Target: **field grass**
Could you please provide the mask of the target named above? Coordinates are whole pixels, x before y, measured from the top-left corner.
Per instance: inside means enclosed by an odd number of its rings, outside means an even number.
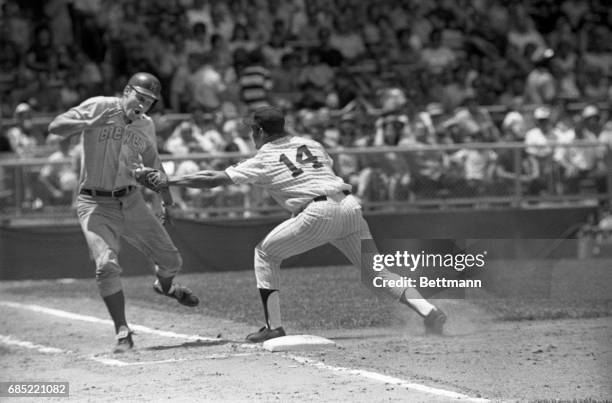
[[[611,260],[573,261],[554,262],[550,276],[534,276],[534,265],[509,262],[506,270],[497,272],[496,282],[503,292],[475,292],[465,303],[487,312],[493,320],[505,321],[595,317],[612,315],[612,264]],[[388,298],[374,293],[361,284],[358,270],[348,266],[283,269],[281,303],[285,323],[293,329],[324,329],[399,326],[404,325],[410,316],[405,307]],[[232,272],[186,273],[180,275],[179,281],[196,291],[203,302],[191,313],[209,315],[255,325],[262,323],[263,316],[253,271],[234,271]],[[0,283],[3,295],[14,295],[24,302],[30,294],[47,297],[60,298],[74,296],[98,299],[95,281],[91,279],[66,283],[52,280]],[[153,275],[123,278],[128,304],[159,307],[164,310],[185,312],[185,308],[178,306],[174,301],[161,298],[151,290]],[[436,297],[444,298],[444,292]]]

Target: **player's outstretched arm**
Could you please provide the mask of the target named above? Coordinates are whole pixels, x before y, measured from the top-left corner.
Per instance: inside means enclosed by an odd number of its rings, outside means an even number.
[[[118,116],[123,112],[117,108],[110,108],[91,119],[82,119],[73,109],[57,116],[49,125],[48,129],[50,133],[64,137],[70,136],[81,132],[86,129],[104,125],[112,123],[112,118]]]
[[[206,170],[182,176],[169,178],[168,185],[171,186],[175,186],[195,188],[212,188],[232,184],[233,182],[225,171],[219,171]]]

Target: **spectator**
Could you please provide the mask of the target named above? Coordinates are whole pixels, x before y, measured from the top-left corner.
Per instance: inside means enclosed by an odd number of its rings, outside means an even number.
[[[478,149],[472,148],[468,145],[476,141],[480,142],[484,139],[477,133],[476,135],[469,134],[465,138],[464,144],[467,144],[466,148],[462,148],[450,156],[450,161],[461,170],[465,188],[466,196],[480,196],[486,193],[492,182],[496,166],[497,154],[491,149],[480,148]]]
[[[210,41],[207,30],[207,25],[201,22],[196,22],[192,27],[192,32],[191,37],[188,38],[185,43],[185,54],[203,54],[209,52],[211,49]]]
[[[612,48],[610,45],[609,39],[612,35],[611,27],[601,24],[591,24],[591,28],[587,30],[585,37],[586,41],[585,53],[582,55],[586,65],[600,69],[603,75],[608,76],[612,74]]]
[[[558,143],[568,142],[571,138],[573,130],[568,132],[564,132],[556,130],[551,119],[551,109],[546,106],[542,106],[535,109],[533,115],[535,122],[535,127],[527,131],[525,138],[526,149],[527,153],[534,156],[538,162],[540,177],[538,186],[548,193],[559,192],[559,175],[557,163],[562,155],[562,151],[552,146],[552,143]]]
[[[410,192],[411,176],[410,168],[408,163],[409,157],[407,153],[393,152],[389,152],[377,156],[377,161],[374,165],[375,172],[379,173],[387,188],[386,197],[390,200],[408,200],[411,196]],[[397,146],[400,142],[409,132],[409,122],[406,115],[397,113],[397,110],[389,110],[376,120],[376,132],[374,140],[374,146]]]
[[[516,47],[518,54],[525,55],[525,50],[529,44],[534,46],[534,51],[537,50],[541,51],[546,48],[546,44],[542,36],[535,28],[535,24],[522,5],[519,5],[515,10],[514,15],[511,16],[511,27],[507,35],[508,45]]]
[[[249,130],[237,120],[235,119],[226,121],[223,125],[224,138],[229,139],[224,151],[231,152],[239,152],[245,154],[249,154],[256,151],[255,146],[250,136]],[[240,162],[238,161],[229,161],[229,164]]]
[[[249,53],[259,46],[255,41],[251,39],[249,32],[244,25],[240,24],[236,24],[234,27],[234,31],[230,43],[229,42],[231,52],[234,52],[238,49],[243,49]]]
[[[18,157],[23,159],[32,158],[37,156],[37,146],[43,143],[42,133],[35,131],[32,122],[32,108],[26,103],[20,103],[15,110],[14,117],[16,121],[16,125],[8,129],[6,134],[12,148]],[[23,208],[38,208],[42,207],[42,202],[35,192],[34,185],[38,176],[37,168],[29,167],[23,167],[23,174],[26,179],[25,181],[23,199]]]
[[[211,57],[216,70],[224,77],[226,77],[227,82],[227,76],[232,67],[233,57],[227,40],[223,36],[218,34],[214,34],[211,38]]]
[[[211,17],[212,23],[210,26],[212,35],[220,35],[225,41],[229,41],[233,35],[235,23],[230,14],[226,4],[219,2],[212,7],[211,13]]]
[[[400,142],[400,145],[410,146],[413,150],[408,154],[411,177],[410,188],[416,198],[429,198],[439,196],[449,183],[446,176],[450,161],[445,152],[433,149],[426,150],[425,148],[431,148],[436,145],[433,138],[429,134],[425,126],[419,121],[414,121],[414,137],[410,140],[406,139]]]
[[[168,20],[164,19],[159,25],[158,30],[152,34],[150,45],[151,46],[150,61],[153,66],[156,66],[157,76],[160,80],[162,87],[162,98],[168,103],[170,99],[170,90],[172,78],[174,74],[180,67],[186,63],[187,53],[185,41],[182,34],[177,34]]]
[[[580,77],[583,97],[589,102],[593,103],[606,101],[608,97],[608,93],[610,89],[609,81],[600,68],[593,66],[585,66],[584,74]]]
[[[560,148],[557,159],[562,169],[562,174],[566,190],[571,194],[575,194],[580,190],[581,184],[585,179],[590,178],[596,182],[593,187],[597,186],[598,182],[602,179],[602,175],[600,163],[602,163],[602,148],[595,146],[590,147],[581,145],[584,143],[597,143],[600,128],[599,123],[599,112],[597,108],[592,105],[587,105],[582,112],[582,126],[572,131],[573,135],[565,140],[566,147]],[[572,147],[573,143],[578,146]]]
[[[351,28],[351,23],[346,16],[340,15],[335,18],[335,29],[329,39],[329,45],[337,50],[342,54],[343,58],[354,62],[365,54],[366,48],[363,40],[360,34]]]
[[[570,43],[565,41],[560,43],[555,52],[555,56],[552,61],[551,68],[553,75],[557,77],[558,85],[558,98],[578,100],[581,94],[578,87],[576,70],[578,57],[571,47]]]
[[[249,55],[249,63],[238,75],[238,80],[240,87],[240,97],[250,111],[269,105],[269,92],[272,88],[271,73],[263,64],[263,56],[259,50],[254,50]]]
[[[286,43],[292,39],[293,37],[292,33],[288,30],[284,20],[276,18],[272,23],[272,28],[269,34],[270,40],[275,37],[277,38],[280,43]]]
[[[296,100],[299,89],[299,78],[301,70],[294,54],[286,54],[281,59],[281,63],[280,67],[276,68],[271,71],[271,77],[273,85],[273,91],[277,93],[283,93],[282,96],[292,102]]]
[[[57,64],[56,55],[57,55],[57,51],[53,45],[50,30],[44,26],[36,30],[33,44],[28,50],[25,57],[26,66],[30,69],[37,72],[40,71],[52,71]]]
[[[262,53],[266,61],[266,65],[270,66],[272,68],[279,67],[281,64],[281,60],[283,56],[287,54],[292,53],[293,49],[292,47],[287,45],[285,40],[282,35],[273,31],[270,36],[269,42],[262,47]]]
[[[2,10],[0,24],[1,27],[5,27],[6,31],[3,31],[3,35],[7,35],[6,39],[16,45],[20,54],[25,54],[30,46],[31,42],[30,29],[31,25],[25,17],[24,11],[23,13],[18,2],[14,0],[9,0],[2,3]]]
[[[429,43],[427,45],[421,52],[421,59],[426,66],[434,73],[439,74],[446,68],[451,66],[458,60],[455,52],[441,43],[441,31],[435,29],[431,34]]]
[[[514,194],[518,191],[522,195],[534,195],[540,192],[538,179],[540,174],[538,160],[531,154],[527,153],[525,147],[519,148],[500,148],[497,152],[498,156],[495,173],[496,178],[495,187],[495,192],[501,194],[509,195]],[[520,143],[524,141],[525,134],[524,127],[525,124],[523,116],[517,111],[512,111],[505,118],[502,126],[503,128],[502,134],[500,139],[502,143]],[[516,153],[520,154],[517,159]]]
[[[330,42],[331,36],[331,31],[325,27],[321,27],[318,32],[318,39],[319,41],[316,47],[320,57],[321,62],[325,63],[331,67],[338,67],[342,65],[344,58],[343,54],[336,48],[332,46]]]
[[[45,16],[49,19],[49,25],[54,41],[54,45],[57,47],[69,46],[73,44],[74,40],[72,22],[70,18],[69,10],[70,0],[50,0],[45,2],[44,9]]]
[[[335,74],[331,67],[321,61],[319,52],[315,50],[310,50],[308,53],[308,63],[302,69],[299,78],[300,84],[309,83],[329,93],[333,86]]]
[[[584,22],[587,17],[589,12],[589,8],[588,3],[584,2],[580,0],[566,0],[562,2],[560,9],[562,13],[569,21],[571,27],[574,31],[578,29]]]
[[[78,66],[78,72],[74,71],[71,73],[77,75],[79,84],[81,85],[84,97],[89,97],[100,92],[103,84],[103,77],[100,68],[85,52],[77,51],[75,58],[76,63],[73,68]]]
[[[347,183],[353,184],[353,194],[359,194],[359,177],[361,169],[359,162],[359,155],[340,152],[334,155],[335,166],[337,174]],[[356,147],[356,139],[360,137],[359,133],[359,128],[355,121],[355,116],[351,113],[343,114],[338,122],[339,140],[338,148],[341,150]]]
[[[193,0],[192,5],[186,12],[187,21],[192,28],[197,24],[202,24],[208,28],[212,25],[211,8],[210,4],[208,0]]]
[[[502,125],[501,137],[500,141],[514,141],[523,142],[527,131],[525,118],[523,114],[517,106],[507,113],[503,120]]]
[[[175,129],[166,141],[164,147],[166,151],[173,155],[187,155],[191,153],[203,153],[206,146],[202,138],[202,134],[194,121],[182,121]]]
[[[99,17],[105,14],[101,11],[102,1],[77,1],[71,3],[71,19],[74,31],[74,35],[75,43],[95,62],[100,62],[104,59],[105,53],[104,33],[100,19]],[[132,35],[128,28],[137,29],[145,26],[140,19],[140,14],[136,12],[135,4],[129,2],[124,4],[124,18],[121,24],[121,29],[127,30],[122,33],[124,41],[132,39],[136,40],[140,39],[136,35]]]
[[[324,91],[310,82],[304,82],[300,87],[300,98],[296,101],[295,106],[298,109],[304,109],[312,111],[317,110],[326,106],[326,101],[327,99]]]
[[[388,56],[392,62],[402,64],[418,64],[421,60],[421,56],[420,51],[422,47],[422,44],[418,36],[414,35],[408,27],[397,32],[397,41],[391,43],[388,49]]]
[[[189,106],[194,105],[205,108],[209,111],[217,110],[221,105],[223,95],[226,90],[226,86],[222,77],[212,64],[213,60],[210,54],[189,54],[187,60],[187,65],[180,68],[175,74],[172,80],[170,95],[170,105],[174,111],[187,111]]]
[[[468,120],[475,124],[474,128],[477,127],[482,136],[482,140],[486,142],[495,142],[499,141],[500,133],[491,116],[487,109],[479,105],[473,91],[466,90],[464,101],[464,108],[459,108],[466,112],[466,122],[469,127]],[[476,132],[473,130],[472,134]]]
[[[609,159],[608,163],[612,163],[612,120],[608,120],[603,126],[598,138],[599,142],[607,146],[607,152]]]
[[[8,25],[0,24],[0,93],[12,90],[18,79],[18,75],[21,61],[21,56],[17,44],[9,39]]]
[[[206,111],[204,108],[196,108],[193,113],[194,120],[202,136],[204,151],[212,154],[222,152],[226,149],[229,140],[226,140],[223,136],[217,120],[217,115]]]
[[[165,143],[164,149],[174,156],[183,156],[195,153],[201,153],[205,152],[205,148],[211,146],[204,141],[201,131],[193,118],[191,120],[182,122],[178,125]],[[209,167],[205,161],[199,164],[196,161],[187,159],[179,162],[174,162],[165,165],[169,174],[177,175],[196,172],[201,169]],[[194,189],[187,191],[171,189],[172,194],[175,201],[182,209],[197,204],[202,193],[202,191]]]
[[[35,156],[37,145],[42,144],[42,136],[34,130],[32,122],[32,108],[26,103],[21,103],[16,107],[14,115],[16,121],[16,125],[8,129],[6,134],[11,145],[11,149],[21,158],[31,158]]]
[[[77,148],[71,148],[71,137],[57,142],[58,150],[51,154],[47,159],[49,163],[41,168],[39,179],[46,194],[43,198],[43,202],[47,205],[60,205],[64,206],[71,205],[75,197],[78,183],[78,177],[77,160],[79,152]],[[57,163],[62,160],[69,160],[69,162]]]
[[[553,76],[550,70],[550,63],[554,54],[550,48],[541,53],[537,52],[534,56],[534,68],[527,77],[525,85],[525,102],[528,103],[540,104],[551,103],[556,96],[556,89],[557,85]]]
[[[539,159],[549,157],[552,153],[552,148],[549,144],[553,139],[552,129],[553,129],[550,119],[551,115],[550,107],[542,106],[535,109],[533,116],[535,120],[535,127],[527,131],[525,138],[525,143],[527,152]]]

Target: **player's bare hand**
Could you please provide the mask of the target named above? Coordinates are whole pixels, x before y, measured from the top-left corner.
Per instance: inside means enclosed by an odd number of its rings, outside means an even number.
[[[88,127],[95,127],[102,126],[114,123],[117,119],[123,112],[120,108],[108,108],[99,115],[88,121]]]

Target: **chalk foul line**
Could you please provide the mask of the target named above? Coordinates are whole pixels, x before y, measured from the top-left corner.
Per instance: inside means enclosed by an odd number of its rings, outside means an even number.
[[[25,304],[14,302],[4,301],[0,301],[0,306],[5,306],[13,308],[30,310],[34,312],[46,314],[62,318],[87,322],[114,326],[113,322],[109,319],[103,319],[96,317],[87,315],[83,315],[61,310],[41,306],[32,304]],[[139,333],[151,334],[164,337],[182,339],[190,341],[220,341],[220,339],[196,335],[183,334],[170,331],[166,331],[155,329],[140,325],[130,325],[131,329]]]
[[[304,365],[308,365],[320,369],[360,377],[371,380],[395,385],[408,389],[446,398],[477,403],[490,402],[486,399],[477,398],[444,389],[436,388],[371,371],[330,365],[308,358],[284,353],[283,356]],[[111,320],[98,318],[93,316],[77,314],[66,311],[31,304],[27,304],[5,301],[0,301],[0,306],[22,309],[68,319],[77,320],[93,323],[114,325]],[[129,325],[132,329],[142,333],[147,333],[170,338],[175,338],[193,341],[219,341],[219,339],[160,330],[138,325]],[[129,366],[162,364],[183,361],[188,359],[172,359],[155,361],[127,362],[103,356],[89,356],[87,358],[105,365],[118,367]],[[44,353],[68,354],[72,352],[16,339],[9,336],[0,335],[0,342],[7,344],[35,350]],[[227,358],[240,355],[248,355],[252,353],[211,355],[210,359],[221,358]],[[259,345],[251,345],[245,344],[244,347],[252,347],[257,350]],[[207,357],[198,357],[202,359]]]

